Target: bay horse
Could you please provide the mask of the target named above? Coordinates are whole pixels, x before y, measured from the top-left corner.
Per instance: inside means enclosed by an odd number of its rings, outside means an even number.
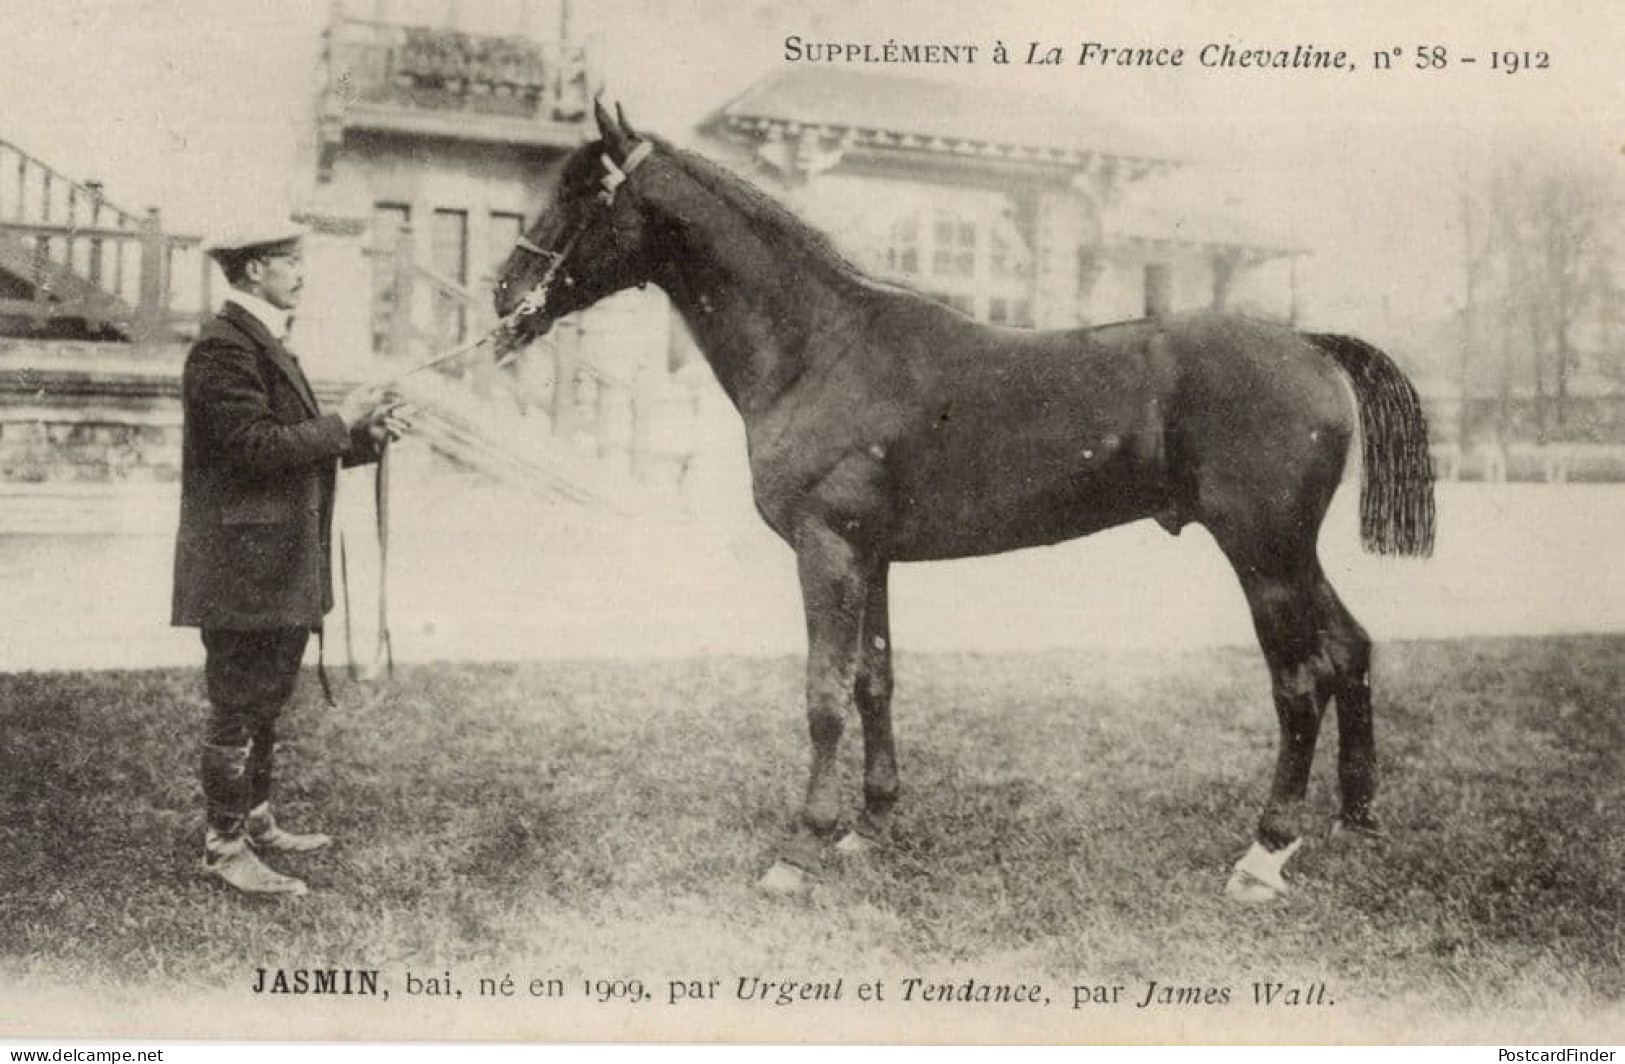
[[[1053,543],[1149,517],[1174,534],[1193,521],[1209,531],[1238,576],[1270,674],[1280,739],[1273,781],[1250,849],[1234,866],[1226,891],[1238,900],[1265,901],[1287,893],[1282,869],[1303,838],[1307,783],[1323,712],[1335,699],[1339,734],[1340,828],[1375,833],[1376,766],[1370,688],[1371,640],[1336,595],[1317,558],[1317,533],[1342,474],[1357,422],[1363,441],[1360,534],[1368,551],[1425,557],[1433,549],[1433,480],[1424,419],[1416,391],[1386,354],[1359,340],[1216,313],[1181,314],[1057,332],[985,326],[919,294],[866,277],[813,229],[747,182],[698,155],[642,135],[597,104],[598,138],[567,158],[553,200],[507,258],[494,296],[520,342],[543,334],[555,320],[629,287],[655,283],[671,299],[746,426],[754,500],[762,519],[795,550],[807,629],[806,708],[813,756],[801,816],[760,882],[768,891],[801,892],[841,819],[835,767],[845,720],[855,706],[864,742],[863,811],[835,848],[859,853],[883,840],[900,789],[890,708],[893,685],[887,582],[892,563],[964,558]]]

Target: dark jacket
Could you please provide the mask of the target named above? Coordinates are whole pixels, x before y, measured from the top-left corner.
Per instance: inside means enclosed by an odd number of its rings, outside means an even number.
[[[351,435],[337,414],[323,415],[299,364],[254,316],[230,302],[202,331],[188,356],[182,376],[183,430],[181,511],[175,558],[172,625],[243,629],[318,627],[332,606],[331,533],[336,465],[376,460],[377,452],[364,430]]]

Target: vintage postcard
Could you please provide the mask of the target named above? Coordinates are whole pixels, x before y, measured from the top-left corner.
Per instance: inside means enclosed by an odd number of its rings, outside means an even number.
[[[1625,1042],[1625,730],[1625,173],[1624,22],[1609,4],[928,3],[923,0],[343,0],[286,4],[26,1],[0,20],[0,975],[0,1038],[538,1042],[1474,1043],[1594,1047]]]

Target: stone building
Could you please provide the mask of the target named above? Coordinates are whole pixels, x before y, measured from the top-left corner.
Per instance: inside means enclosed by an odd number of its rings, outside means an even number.
[[[1298,251],[1181,192],[1182,162],[1128,129],[1002,91],[847,70],[792,68],[756,84],[690,130],[667,132],[734,167],[827,231],[857,263],[989,322],[1050,328],[1120,319],[1163,308],[1228,307],[1287,318],[1294,314],[1291,267]],[[490,325],[491,274],[549,191],[565,154],[594,135],[590,104],[598,82],[590,52],[573,38],[569,0],[513,0],[477,5],[448,0],[338,0],[327,15],[308,125],[291,160],[297,214],[315,230],[305,249],[310,283],[296,324],[295,345],[319,351],[332,394],[349,378],[408,367]],[[52,368],[57,406],[41,409],[33,377],[9,391],[0,410],[0,479],[164,480],[173,477],[178,419],[174,382],[187,337],[218,300],[223,282],[201,253],[201,236],[166,233],[160,215],[115,208],[99,187],[77,182],[0,143],[26,181],[0,184],[0,311],[18,336],[0,360]],[[432,409],[427,441],[461,462],[585,499],[613,489],[636,496],[704,469],[743,492],[742,454],[733,419],[657,291],[624,294],[558,328],[506,374],[484,358],[417,378]],[[87,342],[82,353],[40,357],[16,346],[69,340]],[[111,358],[98,339],[133,343],[128,359]]]
[[[555,164],[587,134],[590,99],[586,50],[568,41],[567,6],[516,0],[501,20],[487,4],[478,7],[486,23],[471,24],[458,3],[410,3],[403,0],[350,0],[335,6],[323,49],[320,94],[312,124],[310,214],[318,226],[352,239],[349,248],[369,260],[351,273],[370,277],[363,349],[384,352],[415,328],[436,342],[462,340],[487,301],[488,280],[549,188]],[[396,320],[402,297],[415,279],[427,290],[426,315],[405,323]]]
[[[317,388],[336,395],[344,381],[407,369],[491,325],[491,275],[548,191],[565,154],[591,136],[591,67],[586,49],[571,39],[569,0],[512,0],[475,4],[446,0],[338,0],[321,30],[317,93],[286,168],[292,195],[276,206],[312,228],[305,249],[308,285],[294,331],[294,348],[319,352]],[[202,253],[203,235],[166,233],[159,213],[118,208],[97,185],[75,181],[13,145],[0,142],[0,160],[10,179],[0,187],[0,334],[0,363],[16,365],[0,406],[0,481],[173,479],[179,451],[176,379],[187,340],[219,301],[224,281]],[[488,356],[413,378],[429,408],[428,443],[461,462],[587,497],[613,464],[622,474],[639,441],[632,414],[643,359],[664,366],[668,318],[660,308],[632,298],[562,329],[509,374],[498,374]],[[478,427],[505,414],[528,429],[504,425],[492,434],[529,442],[517,455],[495,456]]]
[[[1202,307],[1241,309],[1287,318],[1294,314],[1290,264],[1302,251],[1199,203],[1180,177],[1182,164],[1135,131],[1013,92],[891,75],[797,66],[760,82],[709,117],[700,128],[707,147],[794,204],[811,221],[830,232],[855,262],[989,322],[1022,326],[1063,327],[1134,317],[1148,311]]]

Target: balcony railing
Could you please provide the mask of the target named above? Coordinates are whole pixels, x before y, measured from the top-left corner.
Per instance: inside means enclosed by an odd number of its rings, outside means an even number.
[[[417,132],[464,139],[566,144],[574,141],[590,110],[587,52],[581,45],[464,32],[447,28],[399,25],[337,16],[328,28],[325,59],[327,82],[321,113],[324,136],[334,142],[351,128]]]

